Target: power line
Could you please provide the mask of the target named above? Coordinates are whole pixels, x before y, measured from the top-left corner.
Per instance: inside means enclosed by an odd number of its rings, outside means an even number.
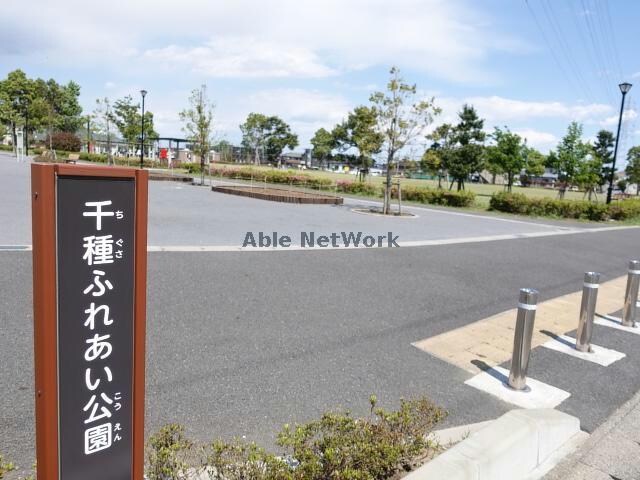
[[[579,78],[574,79],[565,68],[570,66],[561,62],[555,50],[535,12],[527,0],[525,2],[527,8],[535,23],[555,62],[565,78],[566,81],[574,87],[582,88],[583,92],[587,97],[591,97],[590,92],[584,86],[579,84]],[[588,99],[592,102],[591,98]]]

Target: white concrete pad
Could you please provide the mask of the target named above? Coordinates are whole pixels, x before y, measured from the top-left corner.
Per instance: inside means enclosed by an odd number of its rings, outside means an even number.
[[[554,408],[565,400],[570,397],[570,393],[555,387],[536,380],[531,378],[527,378],[527,386],[530,388],[525,391],[520,391],[514,390],[507,386],[509,371],[501,367],[496,366],[473,377],[464,383],[468,385],[490,394],[504,401],[527,409],[542,408]]]
[[[592,352],[583,352],[576,350],[575,345],[576,339],[565,335],[559,335],[559,336],[543,344],[543,347],[556,351],[587,361],[593,362],[606,367],[626,356],[626,354],[618,351],[595,345],[591,345]]]
[[[598,315],[593,322],[598,325],[609,327],[630,333],[640,335],[640,327],[629,327],[621,325],[621,319],[617,317],[607,315],[603,316]]]

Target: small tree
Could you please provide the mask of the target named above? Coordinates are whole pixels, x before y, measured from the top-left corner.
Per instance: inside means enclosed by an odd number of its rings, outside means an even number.
[[[384,140],[383,147],[386,153],[386,159],[387,169],[383,211],[384,215],[390,213],[391,187],[391,170],[398,152],[410,144],[423,133],[425,128],[432,123],[434,116],[440,113],[440,109],[435,107],[433,98],[424,100],[418,98],[416,85],[407,84],[401,79],[399,68],[393,67],[390,71],[390,78],[385,92],[376,92],[371,95],[370,99],[376,114],[378,131]]]
[[[200,158],[201,180],[201,185],[204,185],[204,171],[205,161],[211,149],[212,141],[212,129],[214,104],[208,99],[207,94],[206,85],[202,85],[199,89],[194,89],[189,98],[189,107],[180,113],[180,120],[185,123],[183,130],[187,135],[192,145],[193,152]]]
[[[569,126],[566,134],[563,138],[555,151],[547,157],[547,166],[555,170],[558,176],[559,185],[559,198],[564,198],[567,187],[575,183],[580,169],[580,164],[585,161],[591,149],[589,145],[581,141],[582,133],[582,125],[576,122],[572,122]]]
[[[525,161],[523,185],[528,185],[531,181],[531,177],[538,177],[544,174],[545,168],[546,156],[534,148],[525,145],[523,149],[524,151]]]
[[[615,142],[615,138],[612,132],[605,130],[600,130],[597,134],[596,141],[593,147],[593,155],[601,164],[600,180],[598,184],[599,186],[603,186],[609,181],[612,169],[613,161],[613,151]]]
[[[426,135],[427,140],[430,140],[432,143],[428,150],[424,153],[421,162],[421,168],[429,172],[438,176],[438,188],[442,188],[441,182],[447,167],[447,157],[451,152],[451,141],[453,130],[452,124],[445,123],[435,128],[430,134]]]
[[[321,167],[328,158],[330,158],[332,152],[336,147],[336,143],[332,134],[324,128],[320,128],[315,132],[314,137],[309,141],[313,146],[312,155],[319,160]]]
[[[113,119],[120,133],[129,145],[135,146],[142,134],[142,123],[141,108],[140,104],[134,104],[132,96],[127,96],[122,99],[117,100],[113,106]],[[153,118],[153,112],[146,110],[144,120],[145,139],[159,137],[154,129]]]
[[[451,189],[454,182],[457,182],[457,190],[464,190],[464,183],[470,175],[481,170],[483,163],[483,151],[484,147],[483,143],[486,135],[483,130],[484,120],[478,117],[476,110],[472,106],[464,104],[462,110],[459,114],[460,122],[452,129],[450,151],[446,156],[447,171],[453,176],[453,181],[449,188]]]
[[[380,152],[384,139],[382,134],[376,130],[377,122],[376,112],[374,108],[365,106],[359,106],[350,112],[346,120],[336,126],[332,132],[332,136],[335,142],[336,148],[344,152],[354,148],[358,150],[358,162],[360,169],[359,180],[364,180],[366,173],[373,162],[372,155]]]
[[[485,148],[485,156],[488,164],[492,166],[496,172],[507,174],[507,190],[511,192],[515,176],[519,174],[525,167],[526,163],[524,147],[520,136],[511,132],[507,127],[503,130],[496,126],[491,137],[495,143]]]
[[[640,146],[633,146],[629,151],[627,155],[627,160],[628,162],[625,170],[629,183],[633,183],[636,184],[636,195],[640,195]]]

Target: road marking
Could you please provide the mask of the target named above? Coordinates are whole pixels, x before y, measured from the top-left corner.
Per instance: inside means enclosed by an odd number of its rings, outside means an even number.
[[[513,348],[514,331],[517,309],[513,309],[435,336],[415,342],[412,345],[440,359],[472,373],[477,373],[487,366],[491,367],[510,360]],[[582,294],[582,290],[549,300],[538,304],[532,341],[532,348],[548,342],[551,337],[559,336],[577,328]],[[598,309],[602,311],[616,311],[621,307],[624,296],[627,275],[600,284],[598,300]]]
[[[599,227],[586,229],[566,229],[551,231],[518,233],[514,234],[505,234],[488,236],[462,237],[429,240],[401,241],[397,242],[400,247],[419,247],[492,242],[497,241],[538,238],[567,235],[588,234],[640,228],[636,226],[618,226],[614,227]],[[312,248],[293,245],[287,248],[277,247],[260,248],[256,247],[244,247],[237,245],[167,245],[165,246],[147,246],[148,252],[252,252],[317,251],[367,249],[380,248],[384,249],[396,247],[377,247],[351,246],[347,247],[343,246],[333,247],[334,246]],[[31,250],[31,245],[9,245],[0,247],[0,251],[26,251]]]
[[[509,375],[509,371],[501,367],[493,367],[479,374],[464,382],[466,384],[484,392],[494,396],[504,401],[526,409],[545,408],[554,408],[572,395],[568,392],[531,378],[527,378],[527,387],[530,387],[525,391],[520,391],[512,389],[506,385]]]
[[[627,356],[623,353],[596,345],[591,345],[592,352],[584,352],[580,351],[575,348],[576,339],[565,335],[561,335],[547,342],[542,345],[543,347],[587,361],[595,363],[606,367]]]

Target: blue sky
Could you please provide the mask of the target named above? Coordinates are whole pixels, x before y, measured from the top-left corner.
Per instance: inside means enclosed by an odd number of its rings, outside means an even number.
[[[298,134],[303,148],[318,127],[332,128],[353,107],[367,102],[372,90],[384,88],[390,65],[398,65],[405,79],[417,85],[422,96],[434,96],[443,113],[434,124],[453,120],[464,101],[473,104],[486,120],[485,129],[507,125],[543,151],[553,148],[572,119],[584,123],[586,138],[592,138],[601,127],[615,130],[620,98],[617,84],[624,81],[640,83],[640,59],[634,51],[640,2],[626,0],[528,0],[484,0],[480,1],[450,0],[326,0],[322,2],[287,0],[213,2],[209,1],[155,2],[148,0],[113,0],[108,5],[76,0],[29,0],[5,4],[0,19],[0,75],[19,67],[32,76],[78,81],[82,88],[81,102],[86,111],[93,111],[96,98],[106,96],[115,99],[131,93],[136,98],[141,87],[149,91],[145,105],[156,115],[156,129],[162,136],[183,136],[178,112],[185,107],[190,90],[205,83],[216,106],[216,136],[235,142],[241,137],[238,126],[250,111],[280,115]],[[640,125],[637,120],[639,84],[629,93],[620,152],[640,142]],[[424,147],[417,143],[414,152]]]

